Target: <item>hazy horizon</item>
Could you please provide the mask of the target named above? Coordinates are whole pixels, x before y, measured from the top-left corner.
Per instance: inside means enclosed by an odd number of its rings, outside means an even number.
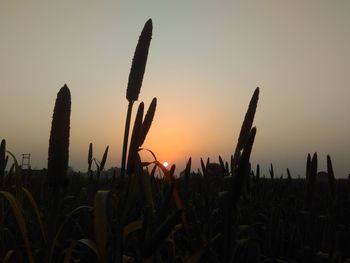
[[[268,177],[268,166],[273,163],[276,177],[290,169],[293,177],[305,175],[307,153],[318,153],[320,170],[326,170],[326,155],[331,154],[336,177],[346,177],[350,172],[349,108],[350,58],[350,1],[251,1],[178,1],[174,2],[140,1],[107,1],[102,4],[96,1],[61,1],[57,2],[12,0],[0,2],[0,28],[2,35],[0,46],[0,86],[1,92],[0,139],[6,139],[7,149],[15,154],[20,162],[22,153],[31,153],[31,168],[46,168],[49,135],[54,104],[57,92],[66,82],[72,94],[70,157],[69,165],[77,170],[86,171],[89,142],[94,144],[94,157],[101,159],[105,146],[110,145],[106,168],[120,165],[125,117],[127,108],[126,87],[134,50],[143,25],[151,17],[153,21],[153,35],[143,84],[137,105],[143,100],[147,109],[153,97],[157,97],[158,105],[154,121],[144,146],[154,151],[160,161],[166,161],[177,166],[177,174],[183,168],[188,158],[192,156],[196,172],[201,157],[217,162],[220,154],[226,161],[234,151],[242,122],[254,89],[260,86],[260,97],[254,122],[257,132],[251,159],[253,169],[259,162],[263,172]],[[144,158],[151,160],[151,156],[144,154]]]

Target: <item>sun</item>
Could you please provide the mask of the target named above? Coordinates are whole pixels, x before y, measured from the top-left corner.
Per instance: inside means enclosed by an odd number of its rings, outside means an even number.
[[[169,163],[165,161],[164,163],[163,161],[163,166],[166,167],[168,167]]]

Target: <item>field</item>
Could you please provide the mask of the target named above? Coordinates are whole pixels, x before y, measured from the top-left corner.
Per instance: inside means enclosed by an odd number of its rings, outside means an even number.
[[[149,131],[156,111],[157,99],[153,99],[145,115],[143,102],[139,103],[131,134],[129,132],[133,105],[138,99],[146,64],[152,33],[152,21],[148,20],[145,25],[138,42],[132,64],[127,91],[128,107],[125,128],[121,171],[104,177],[105,164],[108,157],[108,146],[100,160],[94,158],[92,142],[87,153],[87,174],[68,173],[71,97],[69,88],[65,85],[58,93],[54,108],[49,144],[47,169],[35,174],[30,170],[22,170],[15,157],[7,148],[6,141],[2,139],[0,151],[0,259],[4,262],[350,262],[350,180],[335,179],[330,156],[327,156],[327,173],[321,176],[317,168],[317,154],[308,155],[305,162],[305,178],[294,178],[287,169],[287,175],[277,179],[271,163],[269,178],[261,175],[259,165],[253,168],[250,159],[257,130],[253,125],[260,89],[256,89],[249,104],[235,150],[228,162],[219,155],[217,160],[201,160],[201,170],[193,173],[191,157],[184,171],[177,173],[175,165],[168,169],[158,162],[156,154],[141,147]],[[142,162],[139,151],[149,151],[154,157],[153,162]]]

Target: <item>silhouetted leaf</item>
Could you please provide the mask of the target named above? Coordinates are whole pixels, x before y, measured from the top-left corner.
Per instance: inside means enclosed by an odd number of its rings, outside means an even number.
[[[135,169],[135,163],[139,148],[139,141],[143,115],[144,109],[144,105],[142,101],[138,107],[138,111],[135,119],[134,126],[130,143],[129,149],[129,153],[127,165],[127,174],[129,174],[129,175],[133,173]]]
[[[155,113],[157,104],[157,99],[155,98],[154,97],[148,109],[141,127],[140,138],[139,147],[142,146],[150,129]]]

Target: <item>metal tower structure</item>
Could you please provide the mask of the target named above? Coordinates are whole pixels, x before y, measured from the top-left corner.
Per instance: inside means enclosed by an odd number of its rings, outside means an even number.
[[[30,158],[31,154],[29,153],[24,153],[26,154],[22,154],[22,161],[21,165],[22,169],[30,169],[31,167],[30,162]]]

